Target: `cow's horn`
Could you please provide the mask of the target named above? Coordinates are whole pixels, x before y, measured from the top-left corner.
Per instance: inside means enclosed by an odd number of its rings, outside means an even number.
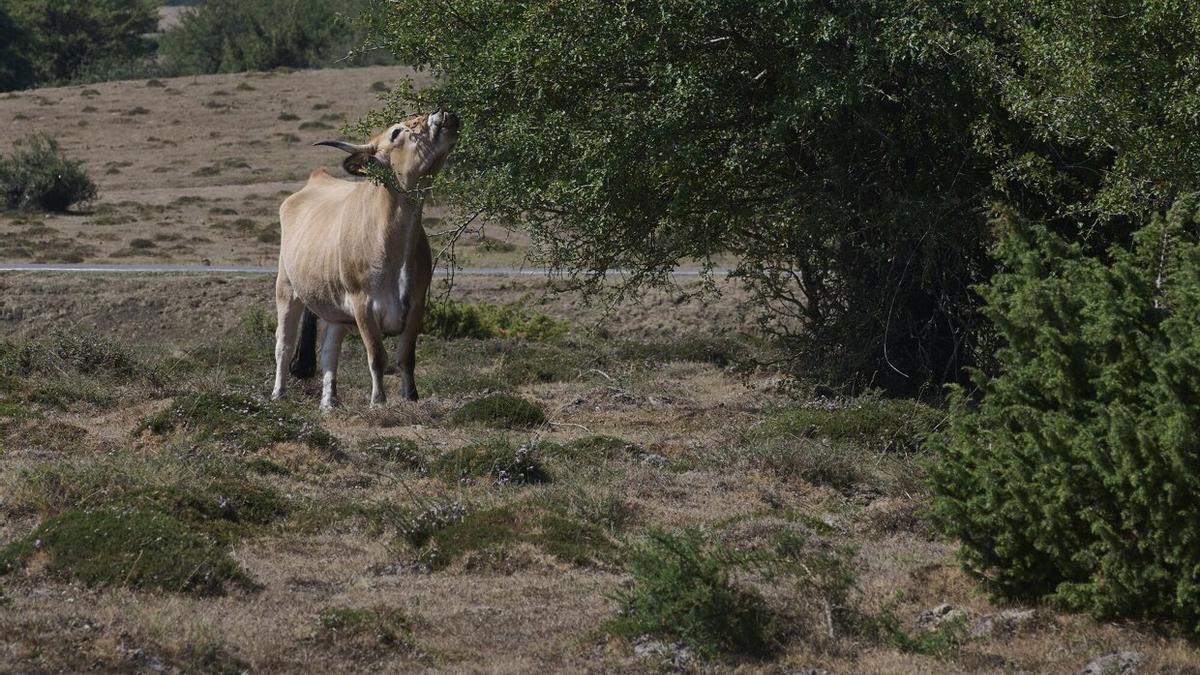
[[[350,154],[369,153],[372,149],[367,145],[357,145],[342,141],[329,140],[314,143],[314,146],[327,146],[336,148],[344,151]]]

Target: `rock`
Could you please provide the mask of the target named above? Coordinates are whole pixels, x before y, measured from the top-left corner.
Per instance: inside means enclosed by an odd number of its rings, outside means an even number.
[[[654,453],[645,453],[640,456],[641,463],[661,468],[667,465],[669,461],[665,456]]]
[[[969,633],[971,638],[984,638],[1007,637],[1012,636],[1032,623],[1038,617],[1035,609],[1009,609],[990,615],[984,616],[973,625]]]
[[[640,658],[657,660],[663,665],[669,665],[682,668],[694,660],[690,649],[682,643],[666,643],[646,637],[641,637],[633,645],[635,655]]]
[[[1085,666],[1079,675],[1128,675],[1138,672],[1145,659],[1144,655],[1135,651],[1122,651],[1101,656],[1094,659]]]
[[[918,614],[915,621],[918,628],[922,630],[933,630],[945,622],[960,619],[967,616],[965,611],[945,603],[935,607],[925,610]]]

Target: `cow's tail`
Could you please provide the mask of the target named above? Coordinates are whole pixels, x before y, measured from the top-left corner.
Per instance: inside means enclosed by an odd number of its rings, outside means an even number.
[[[317,326],[318,318],[311,310],[306,307],[303,312],[300,323],[295,352],[289,366],[289,372],[294,376],[301,379],[308,379],[314,376],[316,372],[316,354]]]

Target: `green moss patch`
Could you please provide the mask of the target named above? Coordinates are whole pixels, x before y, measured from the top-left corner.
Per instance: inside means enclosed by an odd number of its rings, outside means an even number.
[[[335,451],[338,446],[336,439],[320,425],[295,411],[291,406],[281,402],[263,402],[249,396],[227,393],[197,393],[179,397],[165,410],[144,420],[134,430],[135,434],[147,431],[160,436],[172,433],[186,433],[196,442],[213,442],[227,449],[244,452],[255,452],[277,443],[290,441],[303,443],[314,448]]]
[[[559,458],[572,461],[601,461],[615,459],[625,456],[636,446],[630,442],[616,437],[601,435],[594,435],[579,438],[562,444],[544,444],[539,446],[548,457]]]
[[[551,478],[548,472],[542,467],[534,446],[528,444],[519,446],[502,437],[496,437],[464,446],[441,455],[430,464],[430,472],[450,482],[456,482],[487,479],[497,484],[520,484],[548,482]]]
[[[556,510],[533,504],[516,504],[469,513],[455,521],[432,532],[419,548],[419,561],[431,570],[441,569],[469,554],[482,552],[503,554],[505,549],[517,544],[533,545],[565,563],[581,566],[612,564],[620,555],[618,547],[601,528]]]
[[[452,415],[452,421],[459,424],[482,424],[493,427],[510,429],[534,427],[546,423],[545,413],[540,405],[510,394],[499,393],[489,395],[469,402]]]
[[[449,300],[444,302],[434,302],[427,306],[423,321],[424,334],[448,340],[467,338],[482,339],[497,337],[512,337],[530,340],[548,340],[564,336],[568,329],[567,325],[541,314],[529,312],[520,303],[498,306],[487,303],[467,303]]]
[[[250,585],[248,577],[215,540],[190,528],[187,523],[157,509],[134,504],[105,506],[92,509],[72,509],[47,520],[28,536],[0,550],[0,574],[7,574],[23,566],[34,556],[43,557],[50,572],[95,586],[118,586],[208,595],[223,593],[227,584]]]

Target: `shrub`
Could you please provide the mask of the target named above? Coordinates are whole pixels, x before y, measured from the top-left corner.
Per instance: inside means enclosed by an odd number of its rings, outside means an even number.
[[[336,439],[320,425],[295,412],[284,402],[263,402],[248,396],[229,393],[199,393],[180,396],[165,410],[141,421],[134,429],[135,434],[147,430],[159,436],[174,432],[186,432],[196,441],[217,443],[225,447],[245,452],[253,452],[279,442],[298,441],[315,448],[336,451],[338,446]]]
[[[80,161],[68,159],[62,152],[56,140],[47,135],[40,134],[18,142],[11,155],[0,160],[0,204],[9,209],[22,208],[33,208],[51,211],[64,211],[72,205],[90,202],[97,196],[97,188],[84,170]]]
[[[545,413],[540,405],[511,394],[497,393],[470,401],[452,415],[452,420],[458,424],[477,423],[508,429],[534,427],[546,423]]]
[[[1002,369],[993,377],[977,374],[978,396],[954,395],[950,427],[936,438],[937,460],[928,465],[936,496],[933,511],[938,526],[961,541],[964,566],[992,590],[1006,597],[1050,600],[1097,616],[1167,620],[1194,637],[1200,633],[1200,467],[1196,461],[1200,440],[1200,336],[1195,323],[1200,310],[1200,197],[1189,196],[1136,232],[1132,248],[1113,247],[1104,257],[1093,257],[1040,227],[1002,220],[1005,235],[995,251],[1005,268],[982,290],[988,313],[1004,342],[997,356]]]
[[[451,300],[430,303],[426,308],[422,326],[424,334],[450,340],[465,338],[485,339],[495,337],[511,337],[535,341],[551,340],[563,336],[567,331],[567,325],[542,314],[532,313],[517,304],[498,306],[488,303],[468,303]]]
[[[195,10],[184,15],[178,26],[162,36],[158,53],[168,66],[181,72],[196,73],[222,73],[252,70],[268,70],[282,67],[307,68],[331,65],[361,43],[362,36],[346,17],[356,14],[364,4],[361,0],[346,2],[331,0],[296,0],[287,4],[268,0],[208,0]]]
[[[551,478],[540,463],[533,447],[529,445],[514,446],[511,441],[501,437],[491,439],[470,444],[446,453],[435,460],[430,467],[431,471],[450,481],[459,481],[473,478],[488,477],[498,484],[519,484],[548,482]]]
[[[613,633],[631,638],[647,635],[682,641],[704,656],[735,654],[762,656],[774,651],[778,632],[776,620],[761,597],[754,592],[735,587],[731,575],[750,562],[749,558],[717,544],[706,544],[699,532],[690,529],[676,535],[656,529],[650,533],[645,543],[634,548],[628,558],[628,570],[634,579],[632,587],[615,593],[620,607],[618,615],[608,621],[607,628]]]
[[[185,523],[156,509],[130,505],[113,505],[90,509],[71,509],[44,522],[29,535],[0,551],[0,574],[6,574],[24,565],[35,553],[45,557],[49,571],[92,585],[152,589],[209,595],[221,593],[226,582],[248,583],[248,579],[235,562],[213,540],[190,530]]]

